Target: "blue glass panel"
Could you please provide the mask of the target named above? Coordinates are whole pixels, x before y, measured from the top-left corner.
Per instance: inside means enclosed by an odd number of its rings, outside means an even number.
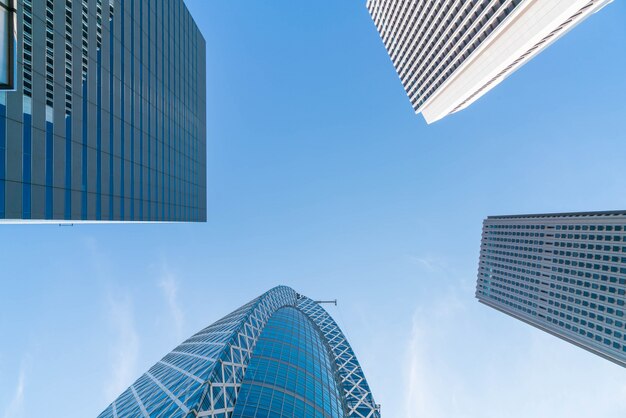
[[[110,63],[109,91],[111,92],[110,97],[109,109],[110,111],[110,120],[109,151],[109,220],[114,220],[114,181],[113,177],[114,169],[114,94],[111,93],[114,91],[114,76],[113,72],[114,64],[114,21],[111,17],[110,22],[110,57],[109,55]]]
[[[31,219],[31,167],[32,161],[31,157],[32,147],[32,117],[29,113],[24,113],[23,126],[23,142],[22,189],[22,215],[24,219]]]
[[[121,79],[120,88],[120,166],[120,219],[124,219],[125,215],[125,186],[124,188],[125,174],[124,170],[125,162],[125,110],[125,15],[124,0],[120,0],[121,4],[121,11],[120,15],[121,19],[120,44],[120,52],[121,66],[120,75]]]
[[[102,72],[102,53],[100,48],[98,48],[97,53],[97,112],[96,121],[97,125],[96,134],[97,135],[96,142],[97,140],[96,146],[97,148],[96,155],[96,219],[100,221],[102,217],[101,213],[102,195],[102,147]]]
[[[140,127],[139,136],[140,134],[139,143],[140,162],[139,166],[140,170],[139,174],[140,178],[139,185],[140,189],[139,194],[139,218],[142,222],[144,219],[144,193],[143,188],[144,179],[143,142],[144,131],[143,116],[144,109],[143,104],[143,87],[140,91]],[[139,37],[140,43],[140,56],[142,60],[139,61],[140,67],[140,86],[144,86],[143,76],[143,35]],[[140,33],[143,34],[143,9],[144,1],[139,1],[140,12],[139,16],[140,26]]]
[[[66,146],[65,177],[65,219],[71,219],[72,207],[71,195],[72,183],[72,173],[71,166],[72,160],[71,156],[72,146],[72,136],[71,115],[66,115],[65,119],[66,127]]]
[[[271,317],[260,336],[246,372],[234,413],[232,418],[276,417],[318,417],[331,418],[344,416],[333,360],[329,356],[328,350],[318,330],[302,312],[292,307],[287,307],[279,310]]]
[[[5,212],[5,189],[6,167],[5,163],[6,159],[6,106],[2,103],[0,103],[0,219],[4,219],[6,217]],[[0,93],[0,94],[5,95],[5,93]]]
[[[131,55],[130,64],[130,83],[131,107],[130,140],[130,219],[132,222],[135,218],[135,176],[134,153],[135,139],[134,135],[135,131],[135,100],[136,100],[134,87],[135,85],[135,60]],[[131,42],[134,42],[135,36],[135,24],[130,24],[131,37],[130,35]],[[134,0],[131,0],[131,11],[134,11]]]
[[[82,172],[81,181],[81,219],[86,220],[88,211],[87,204],[88,206],[87,191],[88,184],[87,177],[87,170],[88,158],[87,154],[88,126],[88,113],[87,109],[88,99],[88,89],[87,80],[83,80],[82,91],[83,95],[82,100],[82,155],[81,168]]]
[[[45,147],[46,149],[45,153],[46,163],[45,171],[46,179],[45,212],[46,219],[53,219],[53,175],[54,171],[53,162],[53,131],[54,126],[52,122],[46,122],[46,140]]]

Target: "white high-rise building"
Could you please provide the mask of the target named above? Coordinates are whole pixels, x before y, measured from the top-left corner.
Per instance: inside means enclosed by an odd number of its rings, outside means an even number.
[[[415,111],[423,114],[427,122],[431,123],[468,106],[569,30],[613,0],[371,0],[367,0],[367,7],[389,54]]]

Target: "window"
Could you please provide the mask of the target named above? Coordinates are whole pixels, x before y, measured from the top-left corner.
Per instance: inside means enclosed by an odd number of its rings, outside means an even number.
[[[16,41],[16,34],[15,30],[16,26],[15,19],[16,19],[15,0],[0,0],[0,28],[4,29],[0,35],[0,90],[15,90],[15,75],[16,49],[15,45]]]

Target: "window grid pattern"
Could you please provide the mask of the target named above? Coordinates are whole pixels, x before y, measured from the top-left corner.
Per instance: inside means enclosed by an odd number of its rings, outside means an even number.
[[[310,358],[293,357],[305,380],[296,382],[296,393],[308,393],[309,384],[316,388],[315,381],[323,382],[329,389],[324,391],[328,396],[332,385],[331,370],[336,383],[341,386],[340,395],[346,401],[339,416],[376,418],[380,417],[377,407],[366,412],[365,405],[374,403],[370,393],[363,394],[363,389],[368,387],[359,365],[343,335],[329,315],[316,303],[298,294],[291,288],[280,286],[269,291],[194,335],[174,349],[125,391],[104,411],[100,414],[99,418],[112,418],[133,416],[142,417],[202,417],[225,418],[232,417],[240,394],[245,392],[248,400],[256,389],[241,389],[252,359],[256,352],[260,336],[277,311],[289,307],[287,318],[298,316],[300,322],[305,315],[308,329],[303,331],[307,341],[314,339],[321,359],[315,359],[316,364],[324,364],[324,371],[309,364]],[[332,414],[338,408],[334,400],[323,395],[319,399],[316,393],[313,397],[329,407]],[[360,405],[350,409],[349,394],[366,398]],[[281,342],[286,344],[293,343],[292,333]],[[261,349],[262,354],[259,359],[271,356],[267,349]],[[314,369],[320,374],[314,377],[306,372]],[[277,339],[274,331],[267,331],[273,341]],[[283,323],[285,318],[281,314],[277,323]],[[313,414],[321,412],[313,406]],[[343,353],[338,353],[339,347],[343,347]],[[255,373],[255,378],[262,376]]]
[[[21,155],[23,161],[7,160],[8,173],[15,169],[14,182],[2,190],[1,219],[96,221],[202,222],[206,220],[206,158],[205,41],[183,1],[153,0],[17,0],[17,23],[19,30],[19,90],[6,94],[7,112],[2,114],[2,125],[17,126],[22,136],[19,141],[8,141],[4,149],[7,155]],[[45,137],[45,147],[32,146],[31,139]],[[30,169],[34,161],[45,162],[45,169]],[[45,123],[31,118],[30,114],[45,115]]]
[[[505,68],[492,78],[452,110],[451,114],[460,110],[477,97],[481,95],[493,85],[494,85],[507,75],[511,73],[514,69],[539,50],[547,45],[563,33],[567,28],[571,27],[572,23],[583,18],[588,9],[595,6],[599,3],[597,0],[592,0],[571,16],[564,22],[525,52]]]
[[[479,300],[522,319],[624,366],[626,362],[626,213],[591,213],[587,214],[542,215],[522,217],[489,217],[484,224],[476,295]]]
[[[45,38],[46,42],[46,79],[45,83],[46,87],[46,106],[51,109],[54,105],[54,0],[46,0],[46,34]],[[47,111],[47,121],[52,123],[51,111]]]
[[[23,7],[23,95],[29,98],[32,98],[33,81],[33,11],[32,0],[24,0]]]
[[[72,92],[73,82],[72,78],[73,76],[73,46],[72,11],[72,0],[65,0],[65,112],[66,116],[70,116],[72,112]]]
[[[271,317],[259,338],[246,373],[233,416],[235,418],[252,418],[257,416],[318,418],[343,417],[344,414],[332,360],[319,332],[307,317],[295,308],[287,307],[279,310]]]
[[[342,331],[329,314],[317,303],[305,297],[301,297],[297,305],[319,328],[334,358],[342,389],[342,393],[347,409],[347,416],[355,418],[380,418],[380,406],[375,403],[372,393],[356,356]]]
[[[408,2],[401,0],[369,0],[367,6],[369,11],[414,108],[417,113],[439,87],[443,84],[503,21],[512,13],[522,0],[444,1],[425,0]]]
[[[89,47],[88,38],[89,40],[88,29],[89,22],[88,1],[86,0],[82,0],[81,15],[81,35],[82,33],[81,44],[82,74],[82,80],[84,83],[87,79],[89,62]]]

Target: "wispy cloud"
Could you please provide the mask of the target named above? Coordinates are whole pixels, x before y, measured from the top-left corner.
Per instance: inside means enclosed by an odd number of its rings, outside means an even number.
[[[626,415],[626,376],[619,367],[544,333],[497,312],[490,312],[473,299],[471,291],[460,282],[455,285],[446,284],[432,295],[431,300],[423,299],[414,313],[410,335],[406,343],[406,366],[404,370],[404,409],[401,415],[405,418],[493,418],[505,416],[509,418],[535,417],[540,418],[560,418],[598,416],[605,418],[620,418]]]
[[[158,284],[166,300],[170,315],[174,323],[177,339],[178,342],[183,338],[184,322],[184,314],[181,308],[178,300],[179,282],[175,276],[164,267],[164,272]]]
[[[406,379],[405,414],[405,418],[424,417],[432,417],[437,414],[432,409],[432,404],[428,402],[429,396],[429,385],[424,380],[426,373],[424,369],[425,361],[425,354],[422,347],[424,336],[419,326],[418,322],[414,319],[406,360],[408,365]]]
[[[455,379],[453,375],[448,374],[444,377],[445,367],[440,356],[440,351],[438,347],[442,339],[446,339],[446,324],[455,323],[466,309],[466,304],[459,295],[458,287],[451,287],[448,292],[435,300],[427,306],[418,308],[415,312],[412,321],[412,328],[406,351],[406,362],[408,366],[405,371],[405,401],[404,418],[440,418],[459,415],[449,415],[451,407],[457,402],[454,395],[451,391],[440,391],[442,387],[451,387]]]
[[[26,377],[27,361],[23,361],[20,367],[18,378],[14,392],[14,393],[4,413],[4,418],[15,418],[22,415],[24,411],[24,404],[26,384]]]
[[[410,261],[415,264],[427,271],[431,273],[445,273],[447,270],[447,264],[441,259],[437,257],[430,255],[419,255],[421,256],[413,255],[409,255]]]
[[[137,363],[140,346],[140,339],[135,327],[135,323],[132,298],[129,294],[117,291],[115,295],[108,298],[108,316],[110,325],[113,335],[110,348],[111,366],[111,373],[108,380],[105,385],[105,395],[108,400],[115,398],[131,384],[137,378]]]

